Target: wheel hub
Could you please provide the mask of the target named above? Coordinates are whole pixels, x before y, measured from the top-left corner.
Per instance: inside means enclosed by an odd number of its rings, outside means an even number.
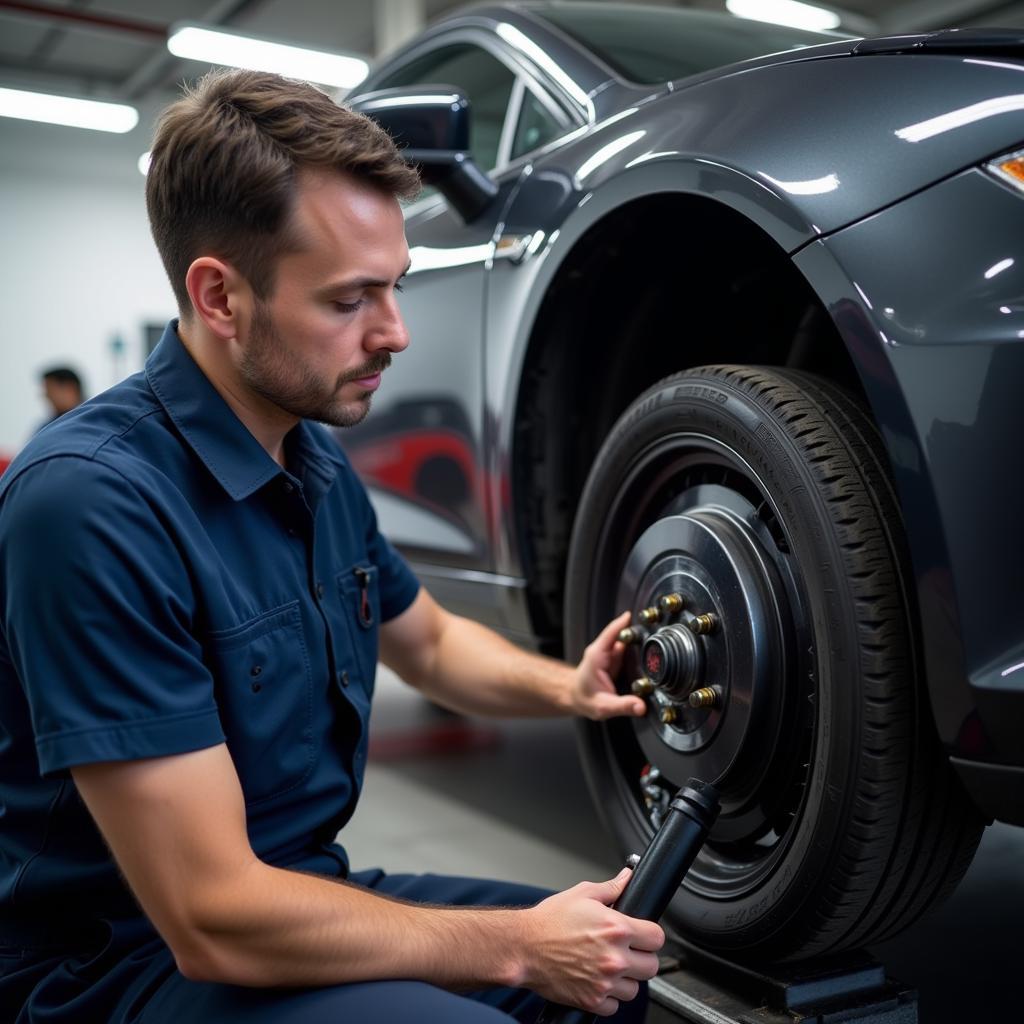
[[[637,739],[650,765],[656,766],[666,784],[678,786],[692,775],[715,783],[723,793],[723,813],[715,832],[745,834],[758,813],[765,767],[773,757],[786,693],[785,676],[788,605],[776,568],[757,535],[741,517],[725,507],[706,505],[658,520],[639,537],[624,565],[617,597],[619,607],[638,609],[625,668],[634,677],[633,690],[646,698],[649,714],[635,721]]]
[[[646,675],[652,682],[668,698],[681,701],[689,696],[692,691],[703,685],[705,656],[701,643],[691,630],[681,623],[674,623],[659,629],[643,643],[642,661]]]

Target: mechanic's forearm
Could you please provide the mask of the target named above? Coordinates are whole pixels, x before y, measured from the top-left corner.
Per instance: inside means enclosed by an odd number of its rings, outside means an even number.
[[[430,907],[394,900],[347,883],[275,868],[255,860],[230,886],[215,894],[207,893],[187,915],[188,926],[171,939],[179,968],[188,978],[257,987],[327,985],[361,980],[416,978],[453,990],[522,983],[523,969],[517,955],[522,910]]]
[[[408,680],[431,699],[449,708],[463,713],[483,715],[535,717],[573,714],[572,685],[575,669],[561,661],[522,650],[493,631],[470,620],[454,615],[448,615],[431,663],[417,680]]]

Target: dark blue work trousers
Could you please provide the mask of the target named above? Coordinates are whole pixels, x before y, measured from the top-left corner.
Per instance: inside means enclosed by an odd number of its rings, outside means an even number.
[[[184,1021],[206,1024],[433,1024],[492,1024],[512,1020],[534,1024],[544,1000],[528,990],[503,988],[457,995],[420,981],[396,980],[355,983],[304,989],[265,989],[186,980],[176,969],[168,948],[157,938],[129,950],[113,941],[108,948],[89,958],[16,971],[24,985],[34,973],[36,981],[17,1015],[15,1024],[86,1024],[180,1024]],[[351,881],[380,892],[417,902],[463,906],[528,906],[550,895],[548,891],[513,883],[432,875],[386,875],[378,869],[351,874]],[[642,1024],[646,1010],[646,985],[639,996],[606,1020],[621,1024]]]

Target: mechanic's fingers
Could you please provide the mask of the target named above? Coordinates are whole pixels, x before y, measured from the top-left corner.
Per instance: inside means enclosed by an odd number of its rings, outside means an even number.
[[[615,1014],[619,1008],[619,1001],[613,998],[609,997],[602,1001],[599,1005],[590,1011],[599,1017],[609,1017]]]
[[[610,906],[621,894],[632,875],[632,870],[627,867],[623,867],[615,877],[607,881],[600,883],[599,887],[602,891],[601,901]]]
[[[617,639],[619,632],[628,626],[631,616],[631,612],[625,611],[609,622],[600,633],[595,641],[596,645],[602,648],[608,648],[612,646]]]
[[[601,895],[595,896],[608,907],[618,899],[632,875],[632,870],[625,866],[615,877],[597,885]]]
[[[580,895],[597,901],[609,907],[616,900],[623,890],[632,872],[630,868],[625,867],[612,879],[600,882],[585,881],[578,883],[572,888]]]
[[[659,968],[659,961],[657,956],[653,953],[630,951],[628,965],[622,973],[624,979],[632,981],[646,981],[656,976]]]
[[[635,696],[599,692],[592,695],[591,700],[591,713],[587,716],[596,721],[614,717],[625,716],[640,717],[646,714],[647,708],[643,700]]]
[[[621,978],[612,985],[609,996],[621,1002],[627,1002],[633,1000],[638,995],[640,986],[639,982],[631,978]]]
[[[661,926],[654,922],[633,918],[634,933],[630,943],[631,948],[640,956],[650,955],[650,961],[657,967],[657,957],[653,956],[665,944],[665,933]],[[638,973],[632,977],[642,977]]]

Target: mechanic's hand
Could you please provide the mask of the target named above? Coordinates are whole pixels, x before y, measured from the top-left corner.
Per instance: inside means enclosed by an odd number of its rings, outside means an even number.
[[[620,631],[630,624],[630,612],[626,611],[611,621],[585,650],[575,674],[572,695],[574,713],[596,721],[618,716],[643,716],[647,710],[643,699],[630,694],[617,694],[613,680],[620,670],[625,647],[617,638]]]
[[[583,882],[522,912],[527,920],[524,939],[525,986],[559,1004],[577,1007],[600,1016],[610,1016],[618,1010],[620,1002],[632,1000],[639,992],[639,983],[655,976],[659,967],[656,952],[666,940],[662,928],[656,923],[629,917],[611,909],[632,874],[627,867],[612,880],[601,883]]]

